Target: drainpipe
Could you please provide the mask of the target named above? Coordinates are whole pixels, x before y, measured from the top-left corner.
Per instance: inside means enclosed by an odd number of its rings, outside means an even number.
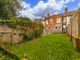
[[[62,19],[62,33],[64,33],[63,30],[63,16]]]

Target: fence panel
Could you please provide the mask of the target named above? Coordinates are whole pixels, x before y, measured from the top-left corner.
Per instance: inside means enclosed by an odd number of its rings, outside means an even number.
[[[70,24],[67,26],[67,34],[71,37],[74,47],[77,48],[78,51],[80,51],[80,9],[78,9],[72,17],[71,20]]]

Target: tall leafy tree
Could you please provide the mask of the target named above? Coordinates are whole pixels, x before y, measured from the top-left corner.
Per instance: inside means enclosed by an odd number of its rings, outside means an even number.
[[[3,19],[10,19],[10,18],[18,15],[18,11],[21,7],[20,6],[20,1],[22,0],[0,0],[0,18]]]

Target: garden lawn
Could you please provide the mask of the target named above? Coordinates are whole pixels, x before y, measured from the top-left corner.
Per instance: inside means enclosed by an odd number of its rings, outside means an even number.
[[[29,60],[80,60],[80,56],[79,53],[77,53],[73,47],[73,46],[68,37],[66,34],[51,34],[53,35],[49,35],[38,38],[30,41],[28,41],[19,45],[14,45],[11,47],[10,48],[18,57],[19,55],[20,60],[21,60],[25,57],[23,56],[26,55],[28,59]]]

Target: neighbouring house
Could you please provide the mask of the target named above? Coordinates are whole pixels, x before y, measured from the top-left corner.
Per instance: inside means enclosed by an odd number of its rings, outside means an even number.
[[[65,33],[67,29],[66,29],[68,25],[69,24],[70,24],[71,19],[72,15],[76,12],[74,11],[68,11],[68,8],[66,6],[65,11],[66,12],[58,14],[50,16],[49,14],[47,15],[48,16],[43,19],[39,19],[39,23],[40,21],[44,26],[43,34],[47,34],[58,33]],[[38,20],[37,19],[37,21],[38,21]]]
[[[13,43],[11,44],[15,43],[19,43],[23,41],[23,33],[18,25],[16,29],[13,29],[6,25],[0,25],[0,43],[11,43],[9,44]]]

